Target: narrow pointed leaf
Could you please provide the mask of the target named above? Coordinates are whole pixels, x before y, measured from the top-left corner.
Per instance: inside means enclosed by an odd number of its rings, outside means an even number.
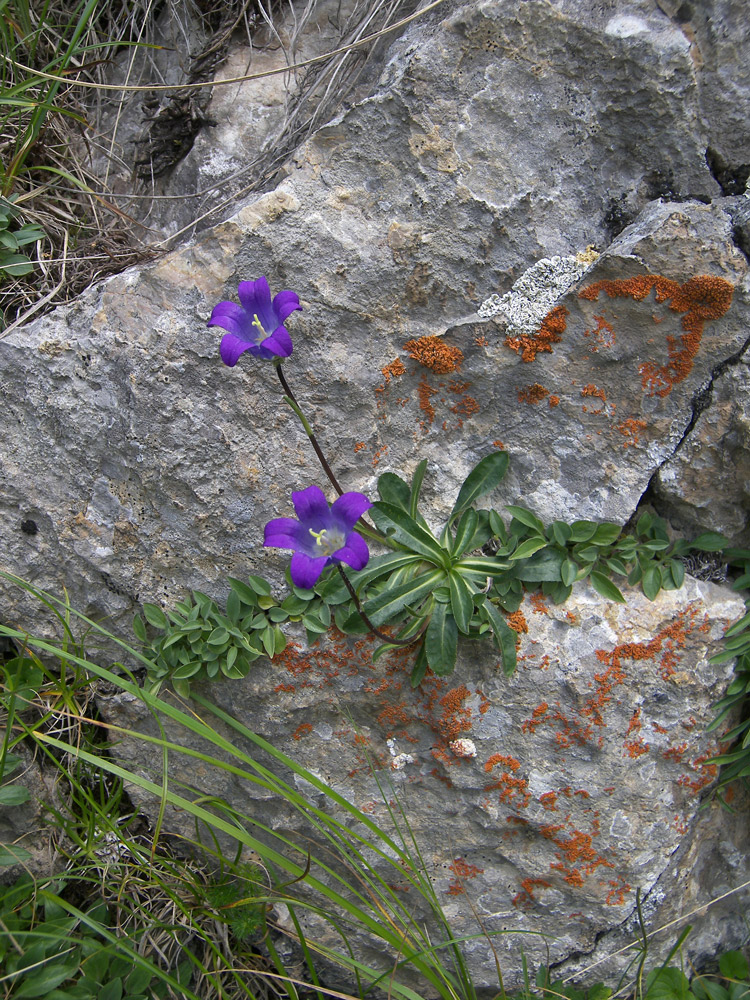
[[[387,590],[365,604],[364,610],[368,617],[375,626],[383,625],[400,612],[408,605],[415,603],[423,598],[442,583],[447,573],[440,569],[434,569],[392,590]]]
[[[377,489],[381,500],[399,508],[407,513],[410,513],[410,500],[411,492],[408,484],[397,475],[390,472],[385,472],[378,478]]]
[[[516,669],[517,661],[516,643],[518,637],[516,632],[510,628],[502,615],[489,600],[482,605],[482,613],[487,619],[492,629],[494,641],[502,656],[503,671],[506,676],[512,676]]]
[[[416,519],[418,516],[418,504],[419,496],[425,473],[427,466],[427,460],[423,459],[417,466],[413,476],[409,504],[409,511],[412,517]]]
[[[625,603],[625,599],[618,587],[604,574],[598,571],[592,571],[590,577],[593,588],[602,596],[609,600],[621,603]]]
[[[456,534],[452,547],[452,554],[454,558],[459,558],[469,547],[472,541],[478,525],[479,519],[477,512],[470,508],[462,514],[457,525]]]
[[[420,554],[436,565],[449,568],[449,557],[447,551],[443,549],[431,533],[417,523],[408,513],[393,505],[378,500],[369,511],[378,529],[402,546]]]
[[[509,511],[516,520],[528,527],[538,534],[544,536],[545,532],[545,527],[542,521],[538,518],[530,511],[523,507],[515,505],[507,505],[505,509]]]
[[[535,553],[544,548],[549,544],[546,538],[542,537],[528,539],[521,543],[518,547],[509,557],[510,560],[515,561],[529,558]]]
[[[444,676],[453,672],[456,660],[458,631],[455,620],[446,604],[436,604],[433,611],[425,636],[425,648],[427,660],[431,670],[438,676]]]
[[[449,575],[450,604],[457,626],[462,633],[468,634],[470,621],[474,610],[473,589],[459,573],[454,571]]]
[[[505,451],[499,451],[486,456],[479,462],[468,476],[461,487],[455,504],[451,514],[451,520],[472,504],[479,498],[487,494],[497,487],[506,473],[509,463],[509,456]]]

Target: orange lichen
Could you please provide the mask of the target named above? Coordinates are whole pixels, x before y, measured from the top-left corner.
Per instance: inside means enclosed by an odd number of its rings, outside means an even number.
[[[554,408],[560,404],[560,397],[556,395],[550,395],[548,402],[550,408]]]
[[[531,718],[526,720],[522,723],[522,731],[534,733],[537,727],[547,721],[545,717],[548,711],[549,707],[548,703],[542,701],[532,712]]]
[[[427,336],[416,339],[410,340],[403,345],[403,349],[410,351],[409,356],[423,366],[438,374],[445,374],[459,370],[463,359],[463,354],[460,349],[446,344],[442,338],[434,336]]]
[[[563,306],[555,306],[544,318],[536,334],[525,334],[518,337],[506,336],[505,345],[520,354],[523,361],[528,362],[535,360],[538,353],[552,353],[552,344],[560,342],[565,331],[567,323],[568,310]]]
[[[309,723],[303,723],[298,726],[293,735],[293,740],[299,741],[303,736],[307,735],[312,732],[313,726]]]
[[[480,347],[487,347],[489,344],[487,337],[483,335],[480,335],[475,338],[475,344]]]
[[[606,905],[615,906],[623,905],[626,895],[633,890],[630,885],[626,883],[621,883],[617,881],[610,881],[608,884],[612,887],[605,901]]]
[[[524,634],[529,632],[527,621],[522,611],[519,608],[517,611],[507,616],[506,621],[510,628],[519,634]]]
[[[556,800],[557,802],[557,793],[552,791],[541,794],[538,800],[545,810],[550,811],[557,811]]]
[[[519,402],[534,405],[540,402],[550,395],[550,391],[537,382],[518,391],[517,395]]]
[[[372,462],[372,467],[376,468],[379,463],[380,459],[384,454],[388,452],[388,445],[386,444],[378,448],[373,455]]]
[[[643,387],[651,395],[663,397],[669,394],[674,386],[685,379],[691,372],[694,360],[700,345],[705,322],[721,318],[729,309],[733,295],[733,286],[723,278],[707,275],[694,276],[682,285],[661,275],[640,275],[627,279],[601,280],[579,291],[580,298],[595,301],[602,290],[609,298],[629,297],[642,302],[653,289],[656,303],[668,302],[672,311],[683,314],[681,324],[685,333],[679,337],[667,336],[668,362],[662,366],[652,362],[642,363],[639,369]]]
[[[450,408],[452,413],[459,415],[463,417],[468,417],[472,416],[480,411],[479,403],[472,397],[467,395]]]
[[[646,428],[647,424],[646,420],[640,420],[633,418],[628,418],[617,426],[617,430],[626,438],[623,447],[635,446],[640,443],[640,432]]]
[[[669,748],[661,753],[663,757],[668,760],[672,760],[680,764],[688,746],[688,742],[684,742],[677,746]]]
[[[388,385],[392,377],[399,377],[407,372],[405,366],[401,359],[395,359],[382,368],[381,371],[385,379],[385,384]]]
[[[497,439],[492,442],[492,446],[500,450],[505,450],[505,446],[503,442],[501,440]]]
[[[428,423],[432,424],[435,417],[435,410],[431,402],[431,397],[435,395],[438,391],[430,386],[423,377],[418,386],[419,407],[425,414]]]
[[[675,672],[675,667],[680,658],[679,650],[697,626],[698,607],[696,602],[691,602],[686,609],[679,613],[674,621],[662,629],[653,639],[645,643],[627,643],[617,646],[611,651],[597,650],[596,654],[600,662],[608,664],[609,668],[604,675],[594,675],[601,688],[598,701],[590,700],[590,711],[593,716],[597,709],[609,700],[609,693],[614,684],[624,683],[623,659],[640,660],[655,659],[660,655],[659,665],[662,678],[667,681]],[[597,721],[597,725],[603,724]]]
[[[551,888],[551,883],[543,879],[527,878],[521,881],[522,890],[513,898],[512,902],[514,906],[521,906],[525,909],[529,907],[535,900],[534,891],[543,888]]]
[[[465,686],[461,685],[448,691],[438,702],[444,710],[436,723],[439,732],[448,743],[456,740],[461,734],[470,730],[472,725],[472,713],[469,707],[464,706],[464,702],[471,694]]]
[[[591,337],[597,342],[591,348],[592,353],[597,353],[600,347],[610,347],[614,346],[616,339],[615,332],[611,324],[607,322],[603,316],[594,315],[594,319],[598,322],[596,328],[592,330],[584,330],[584,337]]]
[[[354,450],[355,454],[364,449],[366,445],[364,441],[358,441],[360,442],[356,442],[354,446]]]
[[[533,592],[529,599],[533,609],[533,613],[547,615],[549,614],[549,608],[545,599],[545,596],[540,592]]]
[[[520,762],[513,757],[497,753],[490,756],[484,765],[484,770],[489,773],[497,764],[501,764],[507,768],[515,772],[520,768]]]
[[[603,405],[598,409],[589,411],[595,415],[606,411],[606,395],[604,391],[593,384],[588,384],[582,389],[580,393],[582,397],[594,397],[600,399]],[[584,406],[584,412],[589,412],[587,407]]]
[[[461,858],[457,858],[448,866],[449,870],[453,872],[456,877],[450,884],[447,891],[449,895],[462,895],[465,891],[463,882],[469,879],[474,879],[485,870],[469,863]]]

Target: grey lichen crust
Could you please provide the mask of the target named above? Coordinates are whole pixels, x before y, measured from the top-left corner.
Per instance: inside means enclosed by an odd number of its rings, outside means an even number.
[[[541,259],[522,274],[509,291],[502,296],[494,294],[485,300],[478,309],[479,318],[486,319],[499,315],[506,317],[511,335],[533,334],[538,328],[545,316],[556,303],[581,277],[599,255],[591,249],[573,256],[558,255]]]

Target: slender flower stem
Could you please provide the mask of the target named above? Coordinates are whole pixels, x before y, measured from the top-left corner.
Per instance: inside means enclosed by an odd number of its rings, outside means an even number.
[[[421,636],[426,629],[429,622],[429,617],[424,623],[417,633],[411,639],[398,639],[390,636],[380,631],[369,619],[364,610],[357,594],[351,582],[340,564],[337,564],[337,568],[345,585],[353,600],[357,611],[364,622],[373,633],[384,642],[390,645],[407,647],[414,644]]]
[[[277,375],[284,391],[286,400],[300,420],[310,441],[327,476],[339,495],[343,495],[344,491],[335,476],[317,441],[312,428],[303,413],[283,373],[280,362],[275,364]]]
[[[345,492],[339,483],[328,462],[317,440],[310,424],[305,416],[282,371],[280,358],[273,363],[284,393],[284,399],[299,419],[322,466],[330,482],[340,496]],[[386,541],[383,535],[363,516],[359,521],[359,530],[370,538],[382,543]]]

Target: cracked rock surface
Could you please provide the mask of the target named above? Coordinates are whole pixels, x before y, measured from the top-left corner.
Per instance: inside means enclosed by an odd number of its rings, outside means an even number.
[[[0,448],[0,565],[55,593],[67,586],[73,606],[125,629],[138,602],[170,603],[195,587],[223,599],[226,577],[261,572],[281,581],[284,554],[262,550],[263,523],[290,510],[290,491],[323,480],[303,433],[280,402],[273,372],[246,357],[231,372],[218,361],[218,334],[204,325],[217,301],[235,296],[238,281],[266,274],[273,290],[295,289],[305,309],[289,321],[296,352],[284,367],[345,487],[373,494],[377,474],[389,469],[408,476],[422,457],[430,461],[424,507],[439,523],[469,469],[493,447],[510,451],[510,472],[492,503],[523,503],[544,518],[629,520],[648,485],[682,524],[724,529],[740,542],[747,534],[747,367],[742,355],[750,327],[750,280],[742,235],[745,195],[733,189],[748,157],[736,122],[750,117],[750,95],[740,54],[742,3],[706,4],[718,12],[713,22],[650,0],[617,3],[488,1],[446,5],[411,26],[386,50],[377,87],[300,147],[276,186],[240,205],[231,217],[154,264],[121,274],[0,342],[3,439]],[[731,851],[706,868],[722,817],[698,821],[703,728],[730,672],[706,667],[710,644],[741,607],[723,591],[694,584],[651,605],[628,593],[636,622],[592,595],[580,596],[593,640],[564,621],[580,604],[526,618],[537,658],[510,683],[500,678],[487,651],[459,665],[455,684],[471,691],[478,756],[453,767],[430,758],[430,746],[398,775],[418,774],[424,801],[449,812],[459,856],[482,871],[475,900],[518,930],[542,924],[559,936],[554,961],[594,949],[598,937],[632,919],[636,887],[667,905],[670,866],[700,855],[696,879],[682,868],[673,876],[686,898],[707,901],[713,884],[732,882]],[[699,617],[674,674],[638,663],[607,697],[615,743],[598,746],[600,729],[560,751],[560,719],[595,695],[605,656],[629,640],[649,644],[693,605]],[[248,680],[246,724],[268,725],[294,751],[295,712],[304,703],[306,718],[329,711],[312,685],[293,700],[273,693],[274,667],[260,665]],[[3,618],[41,629],[39,611],[10,589],[3,596]],[[509,811],[497,774],[526,781],[527,811]],[[495,964],[478,943],[470,960],[480,982],[491,985]],[[465,913],[449,893],[453,858],[441,855],[423,826],[459,921]],[[731,915],[704,934],[730,946],[736,925]],[[550,302],[556,259],[575,282]],[[323,737],[308,765],[327,774],[331,744]],[[366,716],[358,721],[385,741],[399,728]],[[477,311],[493,295],[514,306],[510,313]],[[550,725],[522,729],[543,702]],[[435,362],[435,343],[448,347],[452,371]],[[638,737],[649,750],[633,758],[625,743]],[[494,753],[520,762],[496,773]],[[367,802],[365,784],[350,789],[357,802]],[[541,669],[545,654],[564,666]],[[367,685],[366,664],[352,689]],[[240,698],[234,685],[215,696]],[[492,706],[482,715],[479,688]]]

